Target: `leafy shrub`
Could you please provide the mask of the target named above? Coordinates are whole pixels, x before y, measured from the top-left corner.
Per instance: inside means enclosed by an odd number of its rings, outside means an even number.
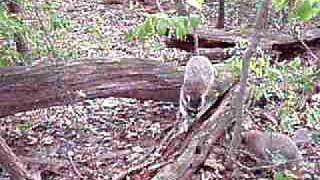
[[[64,34],[70,29],[71,25],[70,21],[66,18],[61,15],[58,11],[58,3],[54,1],[42,2],[37,2],[37,3],[27,0],[17,0],[18,5],[24,9],[24,15],[34,16],[33,17],[34,22],[27,23],[20,14],[10,14],[4,1],[0,7],[0,37],[6,40],[6,43],[0,47],[0,66],[6,66],[13,63],[26,60],[26,57],[24,57],[16,50],[14,42],[14,37],[17,35],[22,36],[32,47],[32,55],[28,58],[32,59],[49,55],[51,53],[53,53],[55,57],[62,57],[71,54],[63,52],[54,46],[54,42],[57,40],[60,40],[64,38]],[[42,12],[48,16],[44,19],[40,19],[40,13],[38,12]]]

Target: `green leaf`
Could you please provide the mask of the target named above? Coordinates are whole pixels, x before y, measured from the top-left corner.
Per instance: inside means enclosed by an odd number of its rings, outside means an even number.
[[[155,25],[154,21],[155,23],[155,17],[153,16],[149,16],[151,17],[147,18],[145,25],[144,30],[147,36],[148,35],[153,35],[155,32]]]
[[[201,17],[198,15],[190,15],[189,18],[189,20],[191,27],[197,27],[201,22]]]
[[[8,62],[4,59],[0,59],[0,67],[3,67],[8,66]]]
[[[164,19],[160,19],[157,24],[156,29],[160,36],[166,35],[168,30],[169,30],[169,25],[168,21]]]
[[[305,0],[307,1],[298,1],[295,9],[295,14],[297,17],[302,19],[303,20],[310,20],[313,16],[313,12],[314,14],[313,10],[312,5],[309,0]]]
[[[127,39],[132,40],[135,38],[135,33],[134,29],[129,29],[128,33],[127,34]]]
[[[282,172],[277,172],[275,178],[275,180],[293,180],[293,178],[289,176],[287,176]]]
[[[204,2],[204,0],[187,0],[186,2],[190,5],[198,9],[201,9]]]
[[[176,25],[176,37],[179,39],[184,39],[186,36],[187,32],[185,27],[183,23],[184,22],[178,22]]]
[[[278,10],[280,10],[284,8],[288,3],[288,0],[272,0],[272,2]]]

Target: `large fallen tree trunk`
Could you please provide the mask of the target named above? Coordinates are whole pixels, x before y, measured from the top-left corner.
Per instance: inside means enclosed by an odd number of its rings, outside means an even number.
[[[18,112],[56,105],[60,105],[77,102],[86,99],[113,97],[125,97],[141,99],[148,99],[165,101],[178,102],[179,90],[183,80],[183,70],[179,70],[177,67],[162,63],[158,61],[132,58],[131,59],[125,58],[120,59],[115,58],[113,59],[90,59],[78,61],[68,64],[61,64],[49,66],[22,67],[6,68],[0,69],[0,117],[10,115]],[[225,76],[224,73],[220,73],[221,77],[222,86],[231,84],[235,80],[230,76]],[[216,67],[222,71],[226,71],[224,67]]]
[[[207,49],[214,49],[235,47],[236,44],[239,43],[240,38],[247,38],[251,33],[252,29],[248,29],[243,32],[237,31],[225,31],[220,29],[216,29],[211,27],[203,27],[196,30],[199,38],[199,49],[206,49],[206,51],[210,51]],[[261,33],[261,47],[265,50],[271,51],[278,56],[280,60],[285,59],[291,58],[302,54],[307,51],[300,41],[294,37],[285,34],[266,32]],[[173,38],[165,40],[167,46],[173,48],[177,48],[185,50],[189,52],[194,52],[195,42],[192,34],[186,36],[186,40],[181,40]],[[301,40],[307,45],[315,49],[320,49],[320,31],[319,27],[314,29],[310,29],[304,32]],[[205,52],[201,54],[211,59],[219,58],[221,60],[231,57],[228,53],[221,51],[211,52],[208,56]]]

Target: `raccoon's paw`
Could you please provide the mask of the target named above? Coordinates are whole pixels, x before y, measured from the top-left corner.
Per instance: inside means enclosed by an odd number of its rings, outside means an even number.
[[[182,134],[183,133],[188,132],[189,127],[189,123],[185,118],[181,123],[181,125],[179,127],[178,134]]]

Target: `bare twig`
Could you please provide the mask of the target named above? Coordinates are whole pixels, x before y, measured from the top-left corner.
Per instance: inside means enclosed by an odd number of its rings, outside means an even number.
[[[70,163],[74,171],[81,180],[83,177],[80,172],[76,165],[75,164],[70,154],[68,153],[67,152],[68,155],[67,156]]]
[[[250,60],[255,51],[260,40],[260,32],[262,31],[267,20],[267,17],[265,17],[266,11],[268,11],[270,0],[264,0],[264,1],[258,13],[258,15],[256,19],[256,23],[255,28],[253,32],[249,38],[249,45],[244,54],[243,57],[241,76],[240,83],[240,89],[238,94],[236,98],[235,99],[235,105],[236,103],[235,111],[236,123],[230,149],[231,157],[234,156],[234,151],[240,144],[241,139],[240,135],[241,131],[241,127],[243,120],[243,111],[244,103],[243,94],[245,93],[248,77]]]
[[[141,171],[143,169],[149,166],[150,166],[155,163],[156,159],[154,159],[154,160],[143,163],[139,165],[133,167],[124,172],[119,174],[119,175],[114,178],[114,180],[123,180],[128,176],[131,174],[133,174],[135,172]],[[168,162],[164,162],[160,163],[157,167],[154,166],[149,169],[153,169],[152,170],[158,169],[168,164],[172,163],[172,161],[166,161]]]
[[[320,66],[320,60],[317,56],[304,41],[302,37],[301,36],[301,32],[300,32],[296,29],[295,28],[291,28],[291,30],[290,28],[291,32],[296,40],[299,41],[306,50],[307,52],[312,58],[313,59],[316,61],[319,66]],[[293,27],[295,27],[296,24],[293,24]]]
[[[265,165],[258,166],[252,167],[250,167],[246,166],[239,162],[235,162],[238,166],[239,164],[240,170],[254,171],[264,169],[269,169],[273,168],[272,169],[283,166],[288,165],[289,165],[303,161],[303,159],[293,159],[295,160],[290,160],[283,162],[276,163]]]
[[[199,56],[200,55],[199,50],[199,40],[198,31],[197,33],[196,28],[194,28],[194,46],[195,52],[194,50],[195,54],[195,55]]]
[[[159,11],[162,12],[163,12],[163,9],[161,8],[161,4],[160,0],[156,0],[156,5]]]
[[[299,42],[300,40],[300,42],[304,47],[312,58],[315,60],[316,60],[317,63],[320,67],[320,60],[309,47],[303,40],[303,39],[297,36],[298,37],[296,37]]]

